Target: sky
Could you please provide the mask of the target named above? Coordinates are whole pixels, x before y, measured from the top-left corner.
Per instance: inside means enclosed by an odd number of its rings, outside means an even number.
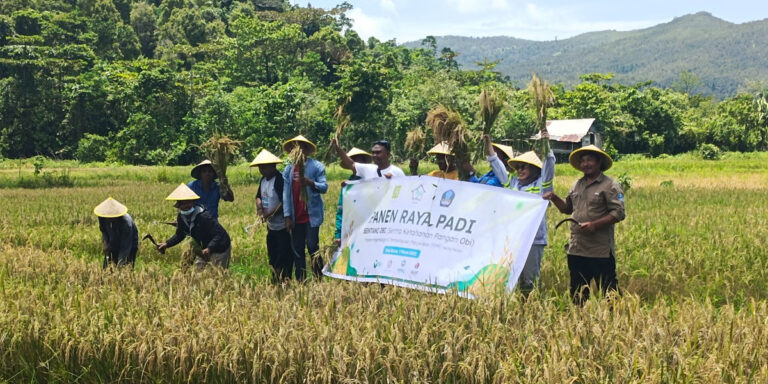
[[[508,36],[525,39],[543,41],[568,38],[587,32],[610,30],[626,31],[645,28],[670,21],[676,17],[703,11],[730,22],[741,23],[768,18],[768,0],[697,0],[645,0],[637,1],[615,0],[596,0],[574,1],[561,0],[539,1],[496,0],[346,0],[355,7],[347,14],[353,21],[353,28],[364,40],[371,36],[383,41],[394,39],[399,43],[421,40],[426,36],[454,35],[480,37],[487,36]],[[313,7],[332,8],[344,0],[317,0],[309,2]],[[307,0],[301,1],[291,0],[291,3],[306,6]]]

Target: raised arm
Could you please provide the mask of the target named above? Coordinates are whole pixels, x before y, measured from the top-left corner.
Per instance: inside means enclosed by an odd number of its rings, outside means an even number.
[[[496,178],[504,185],[509,181],[509,174],[504,163],[499,159],[492,145],[490,138],[487,134],[484,134],[482,138],[487,159]]]
[[[331,146],[336,152],[340,158],[340,163],[343,168],[351,170],[355,173],[355,163],[341,148],[338,142],[337,138],[334,137],[331,141]]]
[[[555,162],[556,160],[553,151],[550,149],[544,162],[541,175],[542,184],[542,189],[544,192],[553,190],[553,182],[555,170]]]

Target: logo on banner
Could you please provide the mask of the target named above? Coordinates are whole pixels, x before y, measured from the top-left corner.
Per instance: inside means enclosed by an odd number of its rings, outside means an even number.
[[[411,191],[412,193],[412,200],[415,202],[421,201],[421,200],[426,192],[425,188],[420,184],[419,186]]]
[[[402,187],[403,186],[399,185],[394,188],[392,196],[392,199],[396,199],[399,197],[400,191]]]
[[[441,198],[440,202],[440,206],[445,207],[449,207],[452,203],[455,197],[455,193],[453,190],[449,190],[445,192],[444,192]]]

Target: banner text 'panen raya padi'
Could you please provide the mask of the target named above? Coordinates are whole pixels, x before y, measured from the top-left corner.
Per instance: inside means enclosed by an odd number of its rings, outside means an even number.
[[[514,290],[540,222],[545,214],[547,203],[539,196],[501,188],[424,176],[413,176],[352,182],[344,187],[341,247],[324,271],[327,276],[349,280],[384,283],[442,293],[453,291],[470,298],[487,293]]]

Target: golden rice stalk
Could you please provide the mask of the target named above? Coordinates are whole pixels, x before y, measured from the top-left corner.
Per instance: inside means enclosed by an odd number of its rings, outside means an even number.
[[[345,110],[346,103],[338,106],[334,114],[334,118],[337,121],[336,128],[333,138],[339,141],[341,136],[344,131],[349,125],[351,121],[349,114],[346,113]],[[322,158],[323,162],[327,164],[332,163],[335,151],[329,148],[319,151],[322,152],[318,154],[319,158]]]
[[[289,158],[291,159],[295,169],[298,169],[299,179],[299,183],[303,180],[305,176],[306,157],[300,146],[297,142],[293,147],[289,154]],[[303,202],[307,203],[309,200],[308,194],[306,188],[300,188],[301,193],[299,197]]]
[[[531,81],[528,87],[533,102],[533,106],[537,117],[537,128],[542,133],[546,133],[547,109],[555,105],[556,99],[554,94],[551,88],[547,82],[537,77],[533,72]],[[546,156],[549,151],[549,140],[540,140],[539,145],[536,146],[536,152],[541,156]]]
[[[215,170],[220,178],[225,178],[227,165],[239,148],[243,141],[229,139],[229,137],[218,133],[213,133],[215,134],[199,147],[206,152],[208,157],[212,162]]]
[[[480,106],[480,113],[483,123],[483,134],[486,134],[490,133],[492,127],[500,112],[503,107],[503,101],[498,98],[494,92],[489,92],[484,89],[481,93],[478,99]]]
[[[424,131],[421,127],[417,127],[407,132],[405,143],[405,147],[411,157],[417,158],[421,156],[425,149],[426,135]]]
[[[448,141],[450,145],[451,143],[450,137],[455,136],[454,132],[458,126],[464,125],[460,115],[456,112],[441,105],[438,105],[430,110],[427,115],[426,121],[426,125],[432,129],[435,142],[437,144],[443,141]]]
[[[460,165],[469,160],[469,144],[472,134],[464,123],[459,113],[440,105],[438,105],[428,112],[426,122],[427,126],[432,127],[435,143],[446,142],[452,149],[457,167],[459,168],[460,178],[466,181],[467,175]]]
[[[334,118],[336,119],[337,123],[335,132],[334,137],[338,140],[342,134],[344,130],[350,123],[350,116],[345,111],[345,104],[338,106],[334,114]]]
[[[535,73],[532,74],[532,79],[528,86],[529,91],[531,94],[533,102],[533,106],[537,116],[537,127],[541,130],[546,130],[546,125],[547,109],[555,105],[556,99],[554,94],[551,88],[547,82],[537,77]]]

